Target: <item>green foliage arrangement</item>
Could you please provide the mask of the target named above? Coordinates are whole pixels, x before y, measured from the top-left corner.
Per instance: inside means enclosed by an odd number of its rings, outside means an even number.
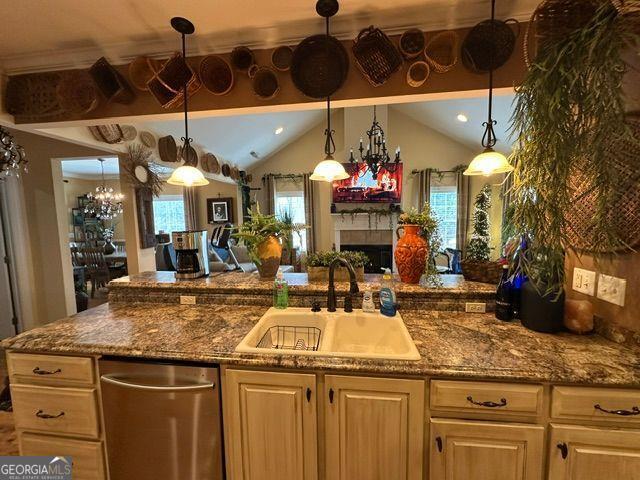
[[[474,204],[473,223],[473,230],[471,238],[467,245],[466,254],[466,259],[481,262],[486,262],[490,260],[491,249],[489,245],[490,239],[489,229],[490,225],[489,216],[489,211],[491,204],[491,186],[486,183],[475,198]]]
[[[438,232],[439,222],[429,203],[426,201],[420,213],[415,207],[411,207],[408,211],[402,213],[398,218],[398,223],[402,225],[416,225],[420,226],[420,234],[427,242],[429,249],[429,253],[425,267],[426,281],[430,284],[437,286],[442,284],[441,280],[436,268],[435,256],[440,250],[442,246],[442,239]]]
[[[364,252],[356,251],[344,251],[340,252],[334,251],[321,251],[319,252],[310,253],[307,255],[306,264],[310,267],[329,267],[334,260],[339,257],[343,257],[345,259],[355,268],[364,267],[370,263],[369,259]]]
[[[609,211],[613,196],[618,195],[619,180],[607,162],[605,153],[611,141],[623,139],[628,142],[638,142],[624,121],[625,108],[622,87],[622,79],[628,67],[623,56],[624,49],[632,44],[638,46],[638,16],[632,14],[622,15],[610,0],[587,0],[594,13],[579,21],[573,21],[562,35],[551,35],[539,39],[536,57],[522,85],[517,88],[511,132],[517,144],[510,160],[515,168],[511,193],[514,203],[513,222],[516,233],[522,238],[528,238],[527,248],[518,250],[510,261],[513,272],[526,274],[540,294],[554,294],[559,297],[564,287],[564,251],[574,249],[568,238],[568,216],[576,200],[570,178],[578,171],[599,194],[593,217],[590,242],[607,250],[624,248]]]
[[[272,236],[282,239],[290,235],[295,226],[278,219],[275,215],[265,215],[260,212],[259,205],[257,205],[255,210],[250,211],[250,218],[242,223],[237,232],[232,236],[242,241],[247,248],[248,254],[251,260],[258,265],[262,264],[257,253],[258,245]]]

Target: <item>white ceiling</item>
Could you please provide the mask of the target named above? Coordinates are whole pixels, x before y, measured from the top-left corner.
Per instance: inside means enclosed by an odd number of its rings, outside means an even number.
[[[188,42],[190,54],[228,51],[235,46],[243,44],[256,47],[298,43],[303,37],[323,31],[323,20],[316,14],[314,0],[201,0],[110,0],[106,2],[67,0],[0,0],[4,28],[0,28],[0,69],[13,73],[43,69],[85,67],[103,54],[116,64],[140,54],[165,55],[179,49],[179,37],[168,24],[172,16],[185,16],[194,22],[197,32]],[[430,30],[473,25],[489,16],[491,0],[342,0],[338,14],[332,21],[332,33],[341,38],[353,38],[359,30],[373,23],[391,33],[400,32],[408,27],[415,26]],[[501,0],[497,6],[497,18],[513,17],[526,21],[540,0]]]
[[[480,150],[482,137],[484,130],[482,123],[487,120],[488,99],[485,97],[468,98],[401,104],[392,107],[406,114],[417,121],[452,138],[474,150]],[[514,95],[506,95],[494,96],[492,116],[497,123],[494,128],[498,142],[495,149],[505,154],[511,153],[511,143],[509,137],[510,120]],[[465,124],[456,119],[459,113],[467,116],[468,120]]]
[[[324,112],[320,110],[308,110],[234,116],[189,119],[189,134],[197,151],[213,153],[218,159],[244,169],[257,162],[268,157],[309,130],[324,119]],[[184,135],[184,125],[182,119],[173,121],[149,122],[137,125],[138,130],[149,130],[159,136],[172,135],[178,143]],[[259,156],[258,160],[251,156],[250,151],[255,151]],[[279,127],[283,127],[282,133],[276,136],[275,131]]]
[[[62,167],[63,177],[95,179],[101,178],[101,167],[98,159],[75,159],[71,160],[62,160]],[[103,161],[105,177],[110,178],[117,178],[119,174],[119,168],[118,159],[114,157],[112,158],[104,158],[104,163]]]

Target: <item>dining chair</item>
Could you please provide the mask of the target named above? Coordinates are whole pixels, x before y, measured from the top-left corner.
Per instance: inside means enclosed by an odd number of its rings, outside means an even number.
[[[100,247],[86,247],[81,250],[83,260],[87,268],[87,273],[91,282],[91,298],[94,298],[95,290],[101,287],[106,287],[106,286],[110,280],[110,274],[109,269],[104,257],[103,249]]]

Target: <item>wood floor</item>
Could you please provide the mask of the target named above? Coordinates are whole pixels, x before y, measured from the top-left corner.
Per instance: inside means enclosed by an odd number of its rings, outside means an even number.
[[[0,456],[18,455],[18,450],[17,439],[14,427],[13,414],[9,412],[0,411]],[[7,373],[6,362],[4,352],[0,352],[0,390],[4,388]]]

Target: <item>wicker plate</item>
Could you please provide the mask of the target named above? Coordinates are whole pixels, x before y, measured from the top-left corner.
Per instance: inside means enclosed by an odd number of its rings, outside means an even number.
[[[106,143],[111,144],[115,144],[123,141],[124,137],[123,132],[119,124],[111,124],[109,125],[102,125],[92,126],[88,127],[90,131],[96,140]]]
[[[303,40],[295,49],[293,53],[291,68],[291,77],[296,88],[306,95],[312,98],[325,98],[335,93],[344,83],[348,74],[349,64],[348,54],[342,43],[332,36],[320,35],[314,35]]]
[[[201,80],[206,89],[215,95],[225,95],[233,88],[234,82],[234,76],[230,65],[223,57],[216,55],[209,55],[201,61],[199,72]]]
[[[177,148],[175,140],[171,135],[167,135],[169,136],[161,137],[158,141],[158,150],[160,158],[162,161],[170,163],[177,162]]]
[[[380,29],[371,26],[362,30],[354,41],[352,49],[357,65],[363,74],[373,86],[379,86],[384,84],[390,76],[400,68],[402,64],[402,57],[387,35],[383,33]]]
[[[217,159],[214,154],[210,153],[205,153],[201,159],[201,165],[204,171],[209,173],[216,174],[220,174],[220,165]]]
[[[231,167],[227,164],[223,164],[221,168],[222,172],[222,174],[226,177],[230,177],[231,173]]]
[[[139,135],[140,142],[146,147],[151,149],[155,148],[157,143],[156,140],[155,136],[150,132],[146,131],[141,131]]]
[[[604,159],[620,180],[617,191],[613,193],[613,199],[608,212],[609,220],[615,227],[620,238],[630,247],[640,246],[640,171],[637,167],[640,163],[640,115],[627,117],[627,121],[635,132],[636,141],[628,144],[613,141],[609,147],[608,153]],[[600,190],[591,188],[584,174],[577,170],[572,176],[572,184],[574,196],[574,207],[567,218],[568,228],[566,234],[570,243],[574,248],[587,252],[604,252],[598,245],[598,241],[591,234],[593,220]],[[622,244],[618,250],[627,250]]]
[[[138,134],[137,130],[134,126],[130,125],[122,125],[121,128],[123,133],[123,137],[124,141],[128,141],[127,142],[135,140]]]

